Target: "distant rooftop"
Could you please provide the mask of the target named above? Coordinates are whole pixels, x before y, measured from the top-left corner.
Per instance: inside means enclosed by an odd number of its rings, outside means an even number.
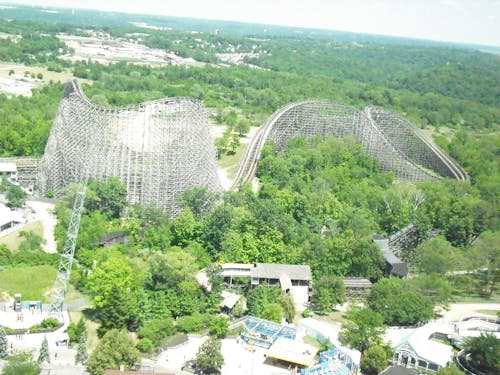
[[[308,344],[282,337],[279,337],[268,350],[267,357],[283,361],[305,367],[309,367],[313,362],[314,358],[318,352],[318,348]]]
[[[370,280],[364,278],[354,277],[344,277],[343,280],[345,288],[352,289],[360,289],[371,288],[372,284]]]
[[[17,171],[17,167],[15,163],[11,162],[0,162],[0,173],[14,173]]]
[[[393,252],[390,247],[388,238],[385,238],[379,235],[373,235],[373,241],[380,246],[382,254],[385,260],[390,266],[390,273],[400,277],[405,277],[408,272],[408,268],[407,263],[398,258]]]
[[[292,280],[303,280],[312,281],[310,266],[306,265],[295,265],[281,264],[261,263],[257,263],[253,269],[252,267],[251,274],[252,278],[274,278],[278,279],[284,274],[288,276]]]

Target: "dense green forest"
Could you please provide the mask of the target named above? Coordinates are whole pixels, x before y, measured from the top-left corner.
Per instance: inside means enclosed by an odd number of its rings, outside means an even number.
[[[435,306],[447,306],[452,300],[470,297],[497,298],[500,265],[498,221],[500,185],[499,169],[500,57],[461,46],[327,31],[295,33],[293,28],[270,27],[264,33],[262,26],[169,18],[78,11],[74,15],[65,10],[47,16],[30,8],[0,9],[0,61],[68,73],[69,77],[85,80],[84,91],[91,101],[104,106],[117,107],[165,97],[190,96],[202,100],[216,124],[228,125],[236,150],[249,125],[258,126],[275,110],[291,101],[316,98],[331,99],[360,108],[369,105],[383,106],[403,114],[461,164],[470,175],[470,183],[445,179],[431,184],[396,181],[391,173],[384,173],[353,139],[293,139],[279,152],[273,143],[265,146],[258,169],[259,187],[256,192],[246,185],[217,197],[201,187],[185,192],[180,201],[183,211],[174,219],[152,206],[128,206],[125,188],[117,179],[90,182],[80,228],[71,283],[78,292],[90,297],[92,312],[86,316],[100,323],[99,334],[107,338],[119,335],[114,329],[137,332],[136,348],[144,353],[155,353],[164,343],[165,337],[206,330],[218,338],[227,334],[227,319],[218,316],[222,282],[216,262],[310,264],[315,285],[311,308],[324,315],[345,299],[341,276],[366,277],[375,283],[363,310],[351,310],[342,339],[352,347],[368,353],[379,350],[380,337],[358,337],[353,333],[361,319],[371,319],[382,333],[384,324],[412,325],[432,319]],[[42,156],[63,89],[63,83],[47,80],[28,97],[0,95],[0,156]],[[69,62],[59,57],[74,52],[57,38],[58,33],[88,36],[91,30],[138,41],[138,34],[144,44],[206,63],[201,66],[145,66],[122,62],[108,66],[88,61]],[[389,235],[411,223],[417,226],[420,244],[405,255],[412,277],[404,280],[383,278],[384,257],[372,240],[373,234]],[[271,320],[292,322],[295,316],[293,304],[277,290],[259,287],[252,289],[242,281],[241,286],[248,303],[234,308],[232,318],[248,312]],[[56,257],[42,254],[39,238],[25,233],[23,253],[0,247],[0,265],[6,267],[54,265]],[[60,248],[64,240],[75,190],[70,188],[67,196],[58,202],[56,236]],[[116,231],[126,232],[129,242],[108,247],[99,246],[100,237]],[[241,65],[224,64],[217,53],[256,53]],[[206,266],[213,287],[210,292],[202,288],[193,276]],[[129,23],[138,21],[173,29],[156,30],[140,28]],[[453,274],[459,270],[488,269],[480,274]],[[73,323],[70,330],[77,340],[84,329]],[[429,229],[438,230],[439,236],[428,238]],[[94,356],[89,363],[96,366],[102,360]]]

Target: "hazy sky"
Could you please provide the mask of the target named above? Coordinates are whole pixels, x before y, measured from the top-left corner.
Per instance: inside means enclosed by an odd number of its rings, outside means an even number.
[[[391,35],[437,40],[500,46],[500,0],[135,0],[82,0],[78,1],[64,0],[9,0],[13,2],[41,5],[108,10],[126,12],[156,14],[271,24],[299,26]]]

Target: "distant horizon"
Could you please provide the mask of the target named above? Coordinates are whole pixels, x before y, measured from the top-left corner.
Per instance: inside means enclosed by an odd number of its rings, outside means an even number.
[[[62,0],[12,0],[0,2],[5,5],[18,5],[113,12],[142,15],[149,15],[268,25],[364,34],[438,42],[500,48],[500,0],[333,0],[329,1],[319,0],[275,0],[200,0],[185,0],[181,2],[166,0],[145,0],[132,2],[113,0],[104,1],[88,0],[83,5],[81,1]]]

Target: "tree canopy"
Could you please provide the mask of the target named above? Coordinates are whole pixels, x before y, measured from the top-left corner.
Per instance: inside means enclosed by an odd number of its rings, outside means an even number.
[[[481,335],[477,337],[468,337],[463,344],[463,348],[470,356],[470,362],[473,367],[487,374],[497,374],[500,370],[500,340],[494,335],[490,333],[481,333]]]
[[[87,369],[91,375],[103,375],[106,369],[119,369],[121,365],[127,370],[139,360],[138,352],[134,346],[133,340],[129,337],[127,332],[113,329],[107,332],[99,342],[97,346],[90,356],[87,363]]]
[[[197,353],[196,358],[196,367],[204,373],[209,374],[219,374],[222,367],[224,363],[224,359],[220,351],[221,343],[219,339],[212,337],[205,342],[201,345]]]
[[[407,281],[395,278],[380,279],[372,288],[367,298],[368,306],[374,311],[378,313],[382,316],[385,323],[391,325],[412,325],[430,320],[433,316],[433,304],[428,298],[421,293],[408,287]]]
[[[343,343],[354,349],[364,352],[367,348],[380,345],[382,342],[382,336],[386,329],[382,315],[368,308],[353,308],[347,312],[347,322],[343,324],[339,337],[342,343]]]

